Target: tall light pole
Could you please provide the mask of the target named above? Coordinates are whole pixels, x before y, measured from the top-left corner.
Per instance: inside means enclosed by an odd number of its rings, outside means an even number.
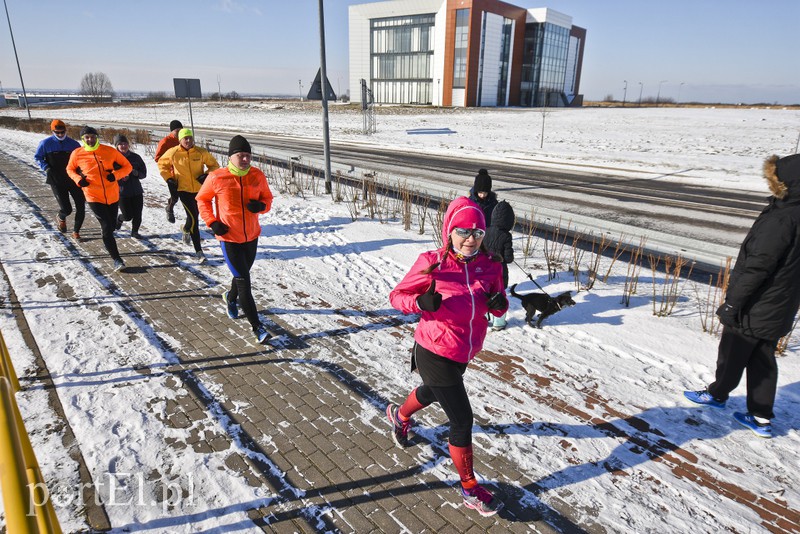
[[[641,102],[642,96],[643,86],[642,82],[638,82],[638,83],[640,86],[640,91],[638,100],[638,104],[639,108],[641,106]]]
[[[681,82],[679,86],[678,96],[677,99],[677,103],[680,103],[680,96],[682,87],[685,83],[686,82]]]
[[[19,74],[22,88],[25,105],[29,120],[31,119],[31,115],[25,87],[16,48],[9,16],[7,6],[6,0],[4,0],[4,5],[6,14],[14,52]]]
[[[222,99],[221,98],[221,78],[219,74],[217,75],[218,89],[218,100],[221,104]]]
[[[667,82],[667,80],[663,80],[659,82],[659,84],[657,94],[656,105],[658,108],[660,101],[660,97],[661,85],[666,82]]]
[[[298,80],[299,88],[299,94],[300,102],[303,102],[302,87],[302,80]]]
[[[319,0],[320,49],[321,64],[320,67],[320,76],[322,88],[323,126],[324,159],[325,163],[325,189],[327,194],[332,194],[330,151],[329,129],[328,106],[328,82],[326,72],[325,33],[323,0]]]
[[[622,106],[623,107],[625,106],[627,90],[627,84],[628,84],[627,80],[624,80],[624,84]]]

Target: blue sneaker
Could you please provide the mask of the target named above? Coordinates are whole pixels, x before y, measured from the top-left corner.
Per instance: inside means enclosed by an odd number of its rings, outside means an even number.
[[[724,408],[726,404],[726,401],[720,401],[716,399],[706,390],[699,390],[697,391],[684,391],[684,396],[690,401],[696,404],[708,406],[720,409]]]
[[[225,291],[222,295],[222,297],[226,304],[227,314],[229,318],[233,319],[237,319],[239,316],[238,307],[236,302],[230,302],[228,298],[229,294],[229,291]]]
[[[264,343],[273,336],[269,333],[264,325],[260,325],[254,329],[254,333],[259,344],[260,343]]]
[[[745,427],[751,430],[753,433],[762,438],[771,438],[773,434],[772,431],[771,423],[761,423],[757,421],[754,416],[748,413],[738,412],[734,412],[733,416],[735,420]]]

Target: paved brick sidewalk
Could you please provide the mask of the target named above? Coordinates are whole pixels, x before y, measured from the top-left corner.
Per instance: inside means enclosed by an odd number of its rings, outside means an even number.
[[[279,497],[268,506],[249,511],[254,524],[268,531],[417,532],[549,532],[554,524],[561,531],[582,531],[567,518],[569,510],[557,511],[543,505],[528,509],[511,504],[499,515],[487,519],[462,506],[456,490],[426,471],[413,449],[409,453],[396,448],[380,415],[388,401],[358,377],[357,367],[347,364],[346,353],[338,362],[316,359],[321,346],[345,354],[347,344],[337,344],[337,336],[302,336],[275,317],[268,316],[278,338],[269,347],[256,344],[245,321],[234,324],[222,318],[221,288],[190,253],[159,250],[147,240],[117,239],[127,266],[126,272],[114,273],[101,241],[97,224],[88,209],[81,242],[72,244],[75,253],[87,258],[111,283],[111,291],[147,331],[176,362],[159,370],[173,375],[176,390],[187,392],[167,405],[165,424],[185,430],[209,417],[232,422],[224,428],[239,428],[228,435],[193,432],[187,443],[173,443],[177,449],[190,445],[197,452],[227,450],[234,441],[247,455],[232,454],[226,463],[253,485],[266,486]],[[39,172],[0,153],[0,172],[50,220],[57,207]],[[491,470],[512,483],[521,477],[514,468],[493,457]],[[366,405],[374,407],[379,425],[368,425],[356,416]],[[439,445],[429,462],[450,464],[446,450]],[[67,281],[61,281],[63,295],[75,294]],[[260,307],[269,309],[269,302],[259,302]],[[483,468],[479,454],[476,469]]]

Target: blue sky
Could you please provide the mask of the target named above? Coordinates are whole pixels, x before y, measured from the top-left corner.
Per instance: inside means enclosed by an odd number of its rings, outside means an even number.
[[[77,88],[85,72],[106,72],[117,90],[172,91],[173,77],[200,78],[203,91],[275,93],[298,95],[300,79],[305,93],[319,66],[318,0],[214,0],[121,2],[45,0],[6,0],[27,89]],[[588,29],[581,90],[590,101],[610,96],[621,100],[627,79],[627,101],[659,95],[681,101],[800,103],[796,27],[800,14],[800,0],[672,0],[666,3],[647,0],[518,0],[509,2],[522,7],[549,7],[572,16],[574,24]],[[326,0],[325,9],[328,76],[337,93],[349,89],[347,6],[364,1]],[[0,26],[0,82],[3,88],[20,87],[6,20]]]

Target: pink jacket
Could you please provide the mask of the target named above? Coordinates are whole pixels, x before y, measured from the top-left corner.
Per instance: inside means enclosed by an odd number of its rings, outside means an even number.
[[[456,225],[485,229],[484,216],[479,206],[466,197],[458,197],[451,202],[443,219],[442,234],[443,249],[422,253],[408,273],[389,295],[392,306],[403,313],[421,313],[421,318],[414,336],[416,342],[433,353],[463,363],[469,362],[482,348],[488,326],[487,313],[500,317],[507,309],[488,311],[487,302],[489,294],[504,291],[501,263],[493,260],[491,255],[480,251],[477,257],[468,263],[459,262],[450,250],[449,234]],[[442,305],[436,312],[420,311],[415,299],[427,291],[434,279],[436,283],[436,291],[442,294]],[[436,262],[440,264],[429,274],[421,273]]]

